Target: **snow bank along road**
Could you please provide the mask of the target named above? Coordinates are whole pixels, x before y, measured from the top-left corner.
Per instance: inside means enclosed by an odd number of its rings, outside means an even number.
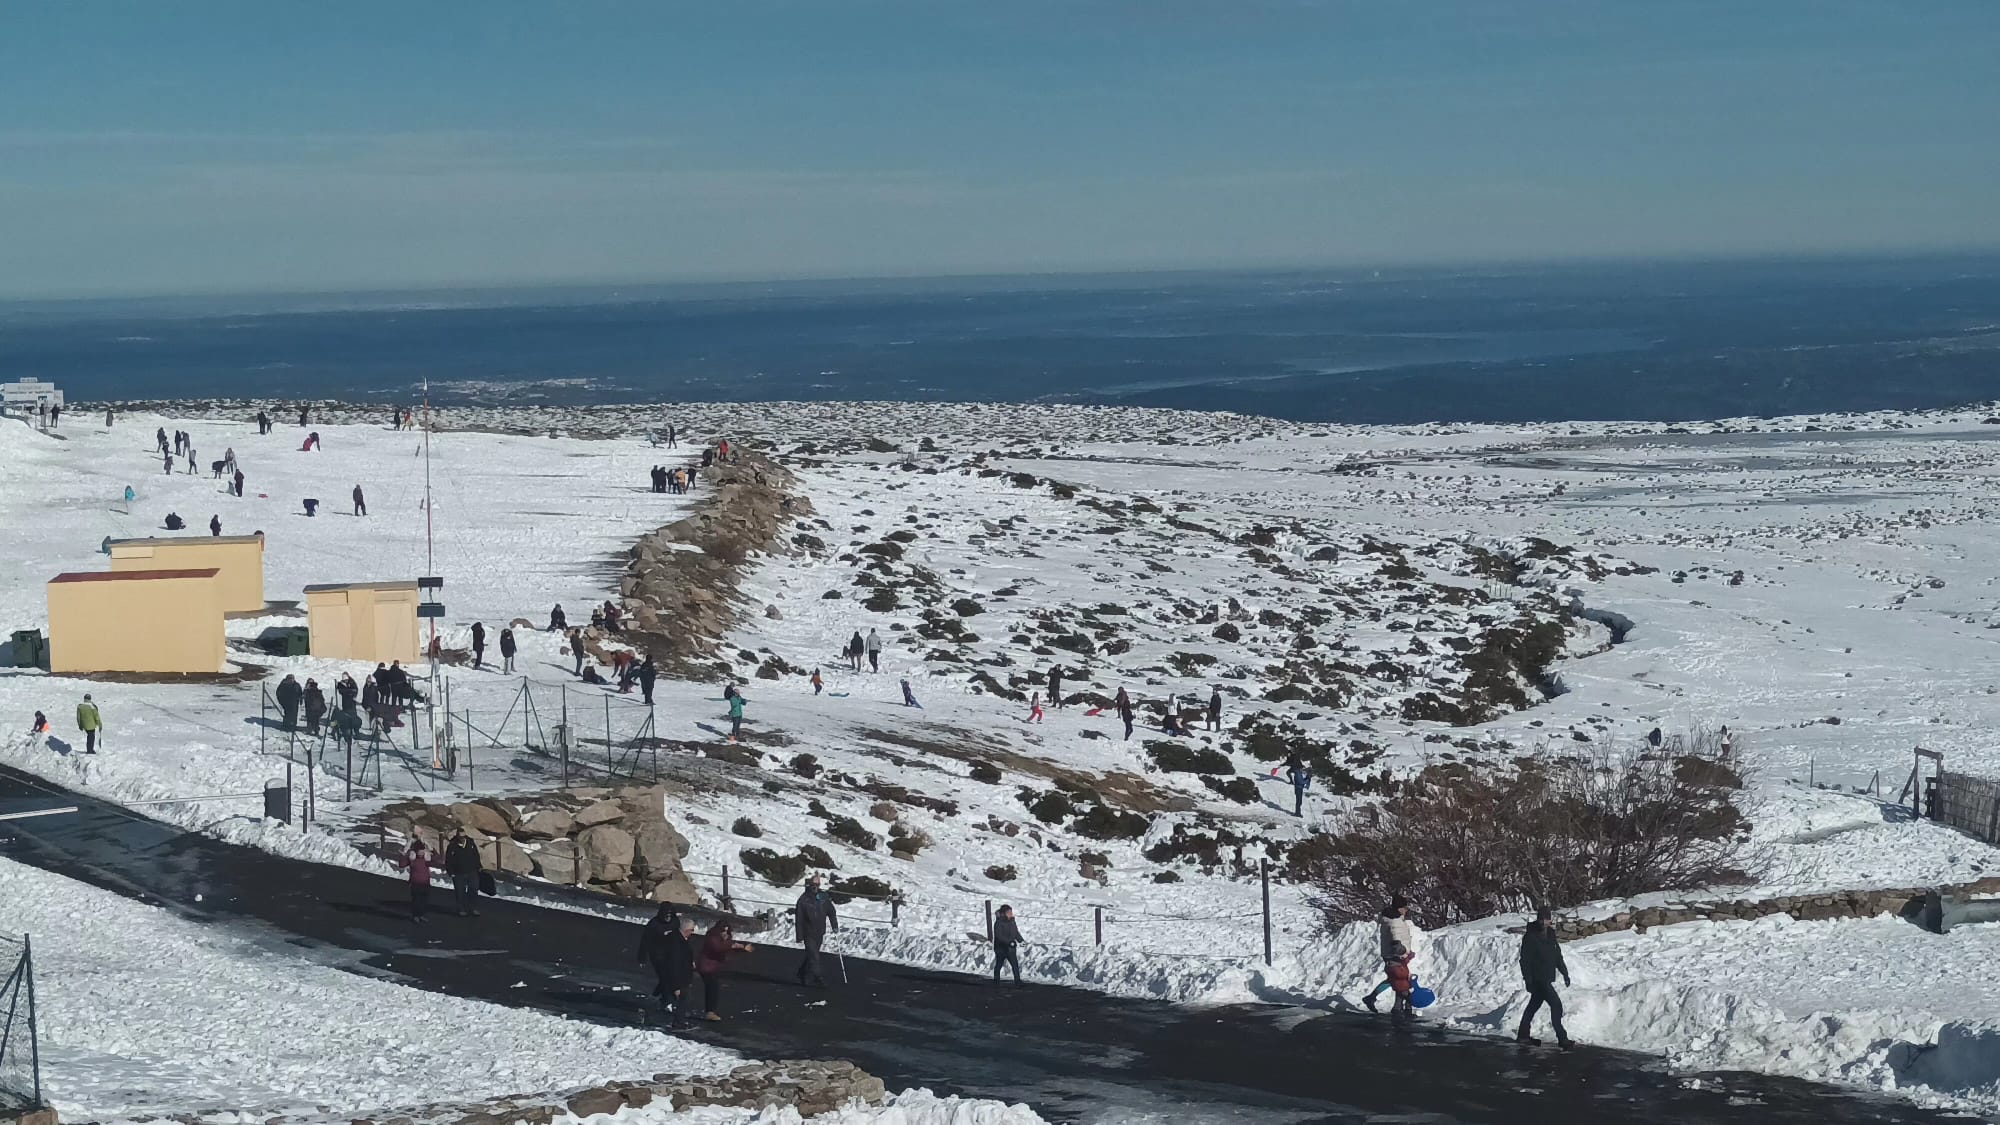
[[[729,1021],[702,1033],[756,1057],[847,1057],[890,1083],[1028,1102],[1053,1120],[1228,1120],[1360,1122],[1388,1119],[1494,1123],[1563,1120],[1654,1122],[1917,1122],[1945,1120],[1926,1110],[1791,1080],[1743,1074],[1672,1077],[1640,1056],[1591,1048],[1560,1056],[1427,1029],[1399,1033],[1380,1020],[1294,1008],[1246,1006],[1195,1008],[1050,987],[995,987],[982,980],[849,958],[846,981],[823,993],[801,991],[789,982],[796,953],[772,948],[734,961],[724,992]],[[300,974],[324,972],[307,958],[441,992],[616,1026],[638,1022],[648,981],[634,962],[636,927],[597,917],[490,899],[477,920],[440,914],[420,929],[408,922],[402,883],[350,868],[311,864],[193,834],[0,767],[0,813],[76,805],[79,813],[3,822],[8,857],[159,905],[238,937],[282,939],[301,951]]]

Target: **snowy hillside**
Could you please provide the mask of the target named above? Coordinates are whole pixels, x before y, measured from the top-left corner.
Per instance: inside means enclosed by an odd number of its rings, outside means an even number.
[[[1763,859],[1760,886],[1715,888],[1718,898],[1932,886],[2000,875],[2000,853],[1937,826],[1900,818],[1858,787],[1892,800],[1921,744],[1959,768],[1998,775],[1990,481],[2000,461],[2000,431],[1979,414],[1716,423],[1692,433],[1620,426],[1347,428],[1163,412],[974,406],[775,404],[642,410],[456,412],[439,418],[427,514],[419,434],[389,430],[381,412],[320,411],[323,450],[301,453],[298,426],[260,437],[237,408],[72,417],[59,437],[0,422],[0,520],[16,530],[0,595],[5,630],[46,625],[42,583],[59,571],[103,569],[102,538],[152,533],[166,513],[267,536],[267,598],[295,601],[306,583],[445,576],[446,647],[564,604],[573,622],[618,591],[626,547],[707,500],[647,491],[646,471],[717,438],[751,442],[789,468],[810,506],[738,574],[739,615],[704,679],[660,681],[652,716],[669,819],[688,841],[687,877],[712,902],[726,865],[742,910],[780,909],[798,874],[823,865],[853,893],[846,949],[982,971],[985,903],[1016,906],[1034,976],[1190,1001],[1257,997],[1351,1004],[1379,972],[1371,931],[1328,936],[1283,869],[1290,844],[1424,763],[1499,763],[1535,748],[1731,726],[1756,780],[1742,801]],[[1974,965],[1996,939],[1980,926],[1936,938],[1898,920],[1766,921],[1661,926],[1572,944],[1574,1031],[1588,1040],[1659,1052],[1688,1065],[1772,1069],[2000,1105],[2000,997],[1978,988],[1909,990],[1910,965]],[[261,651],[264,631],[302,622],[282,613],[228,624],[239,675],[201,683],[87,682],[26,672],[0,677],[0,712],[20,731],[37,708],[56,722],[53,739],[8,738],[0,760],[121,801],[242,793],[285,769],[260,718],[260,688],[369,669]],[[442,778],[420,754],[389,762],[380,792],[348,805],[333,769],[318,777],[322,824],[312,837],[257,822],[255,798],[151,808],[152,814],[279,849],[359,864],[370,816],[392,801],[545,792],[559,782],[548,759],[513,747]],[[645,716],[636,697],[576,684],[559,636],[521,628],[520,676],[449,667],[452,703],[485,729],[515,722],[523,677],[538,705],[633,738]],[[1417,964],[1446,1018],[1498,1031],[1521,1006],[1509,937],[1484,922],[1426,936]],[[155,426],[193,432],[203,471],[167,476],[150,450]],[[103,706],[107,749],[86,759],[69,717],[84,690]],[[1262,964],[1257,866],[1274,865],[1275,964]],[[1303,819],[1272,771],[1296,751],[1315,769]],[[872,628],[884,639],[880,674],[848,671],[839,648]],[[1213,692],[1222,698],[1221,730],[1165,733],[1168,711],[1198,716]],[[722,678],[748,697],[744,745],[726,746]],[[245,469],[246,497],[231,498],[205,468],[231,447]],[[1030,724],[1028,700],[1060,666],[1067,705]],[[1138,708],[1129,741],[1108,704],[1122,687]],[[644,435],[671,420],[684,448],[656,449]],[[368,493],[367,518],[345,514],[356,483]]]

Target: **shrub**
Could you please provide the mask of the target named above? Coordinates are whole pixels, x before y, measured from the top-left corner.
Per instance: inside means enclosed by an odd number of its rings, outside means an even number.
[[[1101,840],[1138,838],[1146,832],[1149,822],[1144,816],[1098,804],[1074,820],[1070,826],[1071,830],[1087,838]]]
[[[1011,882],[1017,878],[1017,869],[1012,865],[1000,866],[988,866],[984,871],[985,878],[997,882]]]
[[[1075,806],[1069,795],[1059,790],[1055,790],[1039,793],[1031,789],[1024,789],[1019,796],[1029,813],[1044,824],[1056,824],[1075,813]]]
[[[737,818],[732,827],[732,833],[738,836],[750,838],[761,838],[762,832],[758,825],[751,819],[747,817]]]
[[[878,847],[879,839],[875,834],[870,832],[852,817],[840,816],[829,819],[827,826],[828,835],[835,839],[861,849],[873,851]]]
[[[1166,772],[1209,774],[1234,774],[1234,769],[1227,755],[1208,747],[1192,747],[1172,741],[1147,741],[1143,745],[1149,757],[1158,768]]]
[[[1310,838],[1291,853],[1292,873],[1311,885],[1310,895],[1329,927],[1367,918],[1395,893],[1409,897],[1421,926],[1436,927],[1539,906],[1561,909],[1596,900],[1745,882],[1747,826],[1726,786],[1706,783],[1714,765],[1712,758],[1684,767],[1686,755],[1621,753],[1602,746],[1573,755],[1550,754],[1517,762],[1510,770],[1476,772],[1459,765],[1432,766],[1383,801],[1350,815],[1337,832]]]
[[[1255,804],[1259,799],[1259,793],[1255,782],[1248,778],[1234,777],[1224,781],[1215,777],[1203,776],[1201,780],[1206,787],[1228,800],[1241,804]]]
[[[802,753],[795,756],[790,763],[790,767],[794,773],[803,778],[810,779],[817,777],[823,768],[819,763],[815,755],[808,753]]]
[[[999,783],[1002,779],[1002,773],[998,767],[989,762],[983,761],[973,761],[970,766],[970,776],[974,780],[986,783]]]
[[[744,849],[740,854],[744,868],[775,886],[790,886],[799,883],[806,875],[807,865],[800,857],[783,855],[769,848]]]
[[[868,876],[835,879],[828,888],[828,893],[837,904],[844,904],[855,898],[862,898],[877,902],[901,901],[901,896],[891,885],[882,880]]]
[[[811,867],[830,870],[837,866],[831,856],[822,848],[816,845],[806,844],[799,847],[798,852],[799,858],[806,864]]]

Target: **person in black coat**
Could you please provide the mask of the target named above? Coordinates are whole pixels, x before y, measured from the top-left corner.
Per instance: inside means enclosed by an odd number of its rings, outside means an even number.
[[[1022,940],[1016,919],[1010,905],[1003,905],[995,918],[992,937],[995,956],[992,978],[997,985],[1001,979],[1002,966],[1011,966],[1014,982],[1019,986],[1022,982],[1017,950]]]
[[[799,984],[823,988],[827,986],[820,972],[820,950],[829,931],[838,932],[837,912],[833,900],[821,887],[819,875],[815,874],[808,878],[807,886],[795,906],[795,932],[804,949],[804,956],[796,974]]]
[[[308,734],[317,735],[328,710],[327,698],[314,679],[309,678],[304,686],[303,699],[303,709]]]
[[[637,677],[642,693],[644,703],[650,707],[653,702],[653,694],[657,676],[657,668],[652,655],[648,653],[637,669]]]
[[[1207,705],[1207,729],[1211,731],[1219,731],[1221,727],[1222,702],[1219,689],[1213,689]]]
[[[499,638],[499,646],[503,662],[503,673],[510,673],[514,671],[514,660],[517,649],[517,644],[511,626],[502,629]]]
[[[454,834],[445,850],[444,865],[452,881],[456,909],[460,916],[477,916],[477,897],[482,866],[477,847],[461,827]]]
[[[558,603],[554,607],[551,613],[548,631],[553,632],[560,632],[567,628],[566,618],[562,606]]]
[[[691,937],[694,926],[692,919],[680,917],[671,904],[661,904],[653,918],[643,927],[638,952],[638,960],[652,969],[656,978],[655,995],[660,1012],[672,1014],[671,1027],[682,1028],[688,1025],[686,1006],[679,1002],[694,977],[694,952]]]
[[[274,693],[277,702],[281,709],[284,728],[289,731],[296,728],[303,691],[293,675],[287,674],[277,687]]]
[[[473,657],[472,667],[476,670],[480,668],[483,662],[483,655],[485,648],[485,630],[482,622],[475,622],[471,628],[471,649]]]
[[[1526,1044],[1539,1044],[1530,1034],[1532,1021],[1540,1009],[1546,1004],[1559,1046],[1567,1050],[1572,1044],[1562,1023],[1563,1006],[1554,986],[1555,978],[1560,975],[1566,988],[1571,985],[1570,977],[1552,921],[1552,911],[1544,907],[1537,911],[1535,922],[1524,932],[1520,948],[1520,963],[1526,989],[1531,998],[1517,1029],[1516,1041]]]
[[[1061,665],[1050,668],[1048,675],[1047,684],[1049,698],[1053,706],[1059,710],[1063,708],[1063,675]]]

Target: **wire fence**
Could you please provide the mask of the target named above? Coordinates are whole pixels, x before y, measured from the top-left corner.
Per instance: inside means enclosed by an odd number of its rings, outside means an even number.
[[[35,1110],[44,1107],[40,1083],[37,1024],[33,978],[32,946],[27,936],[0,935],[0,992],[0,1109],[15,1111]]]

